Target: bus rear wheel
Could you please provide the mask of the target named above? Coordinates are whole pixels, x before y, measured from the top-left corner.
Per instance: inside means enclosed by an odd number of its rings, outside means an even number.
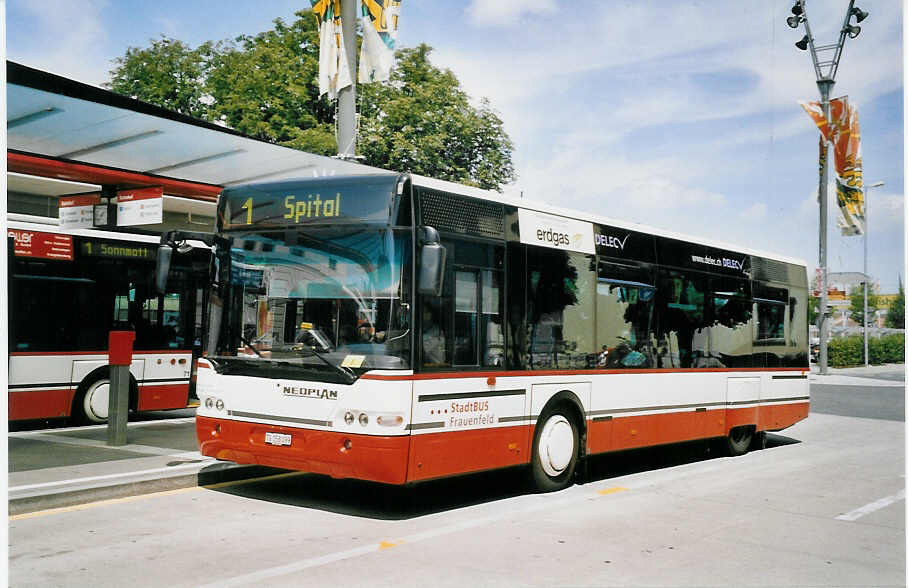
[[[726,440],[726,451],[729,456],[739,456],[745,454],[750,447],[754,436],[754,429],[750,426],[732,428]]]
[[[538,421],[534,437],[531,467],[532,480],[536,488],[541,492],[548,492],[560,490],[571,484],[579,457],[579,434],[577,425],[563,408],[556,408],[543,414]]]
[[[78,422],[86,424],[102,424],[107,422],[109,411],[109,395],[110,383],[109,376],[103,375],[81,386],[75,397],[73,408],[73,414]]]

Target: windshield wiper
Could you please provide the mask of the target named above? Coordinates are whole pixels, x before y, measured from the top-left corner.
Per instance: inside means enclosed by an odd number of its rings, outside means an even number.
[[[261,354],[244,336],[240,335],[240,339],[242,343],[251,350],[260,358],[264,358]]]
[[[351,369],[347,367],[339,365],[331,361],[318,352],[314,348],[308,347],[295,349],[301,352],[305,351],[315,356],[343,376],[348,379],[349,383],[353,383],[357,378],[355,372]]]

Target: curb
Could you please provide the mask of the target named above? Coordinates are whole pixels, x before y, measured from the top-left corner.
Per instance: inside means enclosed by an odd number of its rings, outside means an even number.
[[[178,473],[168,476],[158,476],[135,479],[121,483],[89,485],[76,480],[54,491],[38,490],[17,492],[16,488],[9,488],[8,516],[21,515],[43,510],[76,506],[88,503],[202,486],[252,479],[282,471],[260,465],[243,465],[221,462],[210,462],[198,465],[200,469],[189,473]]]

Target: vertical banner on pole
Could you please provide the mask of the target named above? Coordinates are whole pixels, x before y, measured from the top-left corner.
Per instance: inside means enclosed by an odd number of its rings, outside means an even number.
[[[839,211],[837,223],[844,236],[861,235],[865,230],[864,200],[860,133],[857,110],[844,96],[829,101],[830,121],[825,120],[820,102],[800,102],[800,104],[817,125],[823,139],[833,145],[836,176],[836,192]],[[821,146],[821,157],[825,149]],[[821,160],[820,164],[825,166],[825,161]]]
[[[345,40],[342,33],[340,0],[310,0],[316,17],[319,29],[319,95],[328,95],[329,99],[336,99],[338,91],[353,84],[352,79],[345,55]]]
[[[401,0],[361,0],[361,16],[363,31],[363,39],[358,70],[358,82],[363,83],[388,80],[394,60],[394,51],[396,47]]]

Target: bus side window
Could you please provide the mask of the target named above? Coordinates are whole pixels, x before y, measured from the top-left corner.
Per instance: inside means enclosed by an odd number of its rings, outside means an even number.
[[[528,346],[529,369],[582,369],[594,367],[591,359],[596,357],[594,335],[595,326],[596,280],[594,257],[583,254],[530,246],[527,251],[527,308],[529,337]]]
[[[657,299],[656,307],[659,338],[659,355],[657,359],[657,367],[677,368],[698,368],[708,360],[708,335],[706,311],[706,276],[695,272],[666,271],[661,273],[656,289]]]
[[[422,362],[425,367],[442,367],[451,365],[446,324],[444,317],[443,307],[447,306],[440,298],[425,298],[423,302],[422,329]]]

